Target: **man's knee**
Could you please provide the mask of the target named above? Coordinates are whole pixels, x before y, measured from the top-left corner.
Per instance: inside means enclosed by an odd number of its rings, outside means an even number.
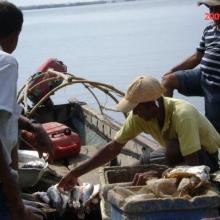
[[[177,77],[174,71],[173,73],[167,74],[169,75],[164,75],[162,78],[162,84],[166,91],[165,90],[165,95],[170,96],[172,96],[172,94],[171,94],[175,88],[176,89],[178,90],[180,86],[179,87],[179,82]]]

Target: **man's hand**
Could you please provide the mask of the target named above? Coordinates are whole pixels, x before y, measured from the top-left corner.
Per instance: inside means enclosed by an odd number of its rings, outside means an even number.
[[[152,170],[142,173],[136,173],[133,179],[132,184],[133,185],[135,186],[140,185],[145,185],[146,181],[153,178],[159,178],[160,173],[157,171]]]
[[[45,152],[52,156],[53,156],[53,148],[52,143],[47,133],[40,123],[37,123],[33,120],[29,119],[26,117],[21,115],[19,119],[19,130],[21,130],[21,136],[24,140],[24,142],[29,142],[26,144],[30,146],[28,147],[32,147],[35,149],[39,152],[39,156],[42,157],[44,151]]]
[[[77,186],[78,181],[77,183],[77,177],[75,176],[73,171],[71,171],[63,177],[59,183],[57,187],[61,192],[66,191],[70,191],[76,184]]]
[[[163,77],[168,75],[174,72],[172,71],[170,71],[166,73],[162,76],[162,80],[163,78]]]
[[[42,124],[37,123],[33,123],[32,125],[34,129],[32,130],[34,131],[33,133],[35,137],[36,142],[35,142],[34,146],[39,153],[39,155],[41,158],[44,152],[49,154],[49,155],[53,156],[53,148],[52,143],[48,135],[44,129],[41,125]]]

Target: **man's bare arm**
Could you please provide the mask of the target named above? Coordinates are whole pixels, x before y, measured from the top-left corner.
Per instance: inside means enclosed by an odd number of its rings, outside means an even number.
[[[66,190],[71,190],[71,189],[77,182],[77,178],[82,175],[110,161],[116,157],[121,151],[121,150],[124,145],[122,144],[120,144],[115,141],[112,141],[108,143],[101,149],[91,158],[89,159],[79,166],[75,168],[71,171],[65,176],[63,178],[60,182],[58,186],[59,187],[61,191]]]
[[[25,209],[21,198],[20,191],[18,184],[16,180],[15,176],[12,175],[11,170],[4,157],[3,151],[3,147],[1,141],[0,142],[0,177],[1,181],[3,184],[4,191],[6,199],[11,211],[15,213],[19,216],[19,215],[22,216],[24,215],[24,211]]]
[[[121,150],[124,145],[120,144],[115,141],[112,141],[108,143],[91,158],[86,161],[80,166],[74,169],[74,173],[78,174],[76,175],[79,176],[80,176],[102,165],[110,161],[116,157],[121,151]]]
[[[204,54],[205,53],[199,52],[201,51],[196,51],[196,52],[181,63],[172,68],[169,72],[164,75],[166,75],[170,73],[175,72],[179,70],[183,70],[192,69],[198,65],[201,61]]]
[[[184,164],[192,166],[200,165],[199,161],[198,152],[196,152],[189,155],[185,156],[184,155],[184,160],[185,160]]]

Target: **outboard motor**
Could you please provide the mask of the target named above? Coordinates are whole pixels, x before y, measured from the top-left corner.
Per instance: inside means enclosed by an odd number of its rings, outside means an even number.
[[[43,98],[46,94],[57,86],[61,84],[63,80],[59,78],[54,78],[56,77],[54,74],[50,73],[46,73],[48,69],[52,69],[59,72],[66,73],[67,71],[67,66],[61,61],[55,58],[49,58],[46,63],[42,64],[37,70],[38,72],[33,75],[32,79],[29,83],[29,87],[28,98],[35,104]],[[50,98],[46,100],[45,99],[44,105],[46,105],[50,108],[53,104],[52,100]],[[50,79],[52,80],[47,80]]]

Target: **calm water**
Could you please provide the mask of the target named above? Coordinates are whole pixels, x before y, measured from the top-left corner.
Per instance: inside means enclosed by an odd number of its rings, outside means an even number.
[[[82,77],[112,84],[122,90],[126,90],[128,83],[136,76],[140,74],[152,75],[159,79],[166,72],[172,67],[193,53],[199,41],[204,27],[208,23],[204,21],[204,14],[207,10],[204,6],[200,7],[196,6],[196,1],[188,0],[181,1],[175,0],[146,0],[133,2],[85,6],[38,10],[24,11],[25,20],[23,29],[18,47],[14,54],[17,58],[20,64],[20,76],[18,84],[19,89],[31,73],[34,73],[38,66],[44,62],[48,57],[57,57],[67,64],[70,73],[77,74]],[[60,102],[65,97],[70,95],[78,97],[81,93],[81,89],[72,90],[66,89],[59,94],[55,101]],[[200,98],[188,98],[199,110],[203,112],[203,100]],[[90,98],[83,94],[86,101],[92,102]],[[175,94],[176,97],[186,98]]]

